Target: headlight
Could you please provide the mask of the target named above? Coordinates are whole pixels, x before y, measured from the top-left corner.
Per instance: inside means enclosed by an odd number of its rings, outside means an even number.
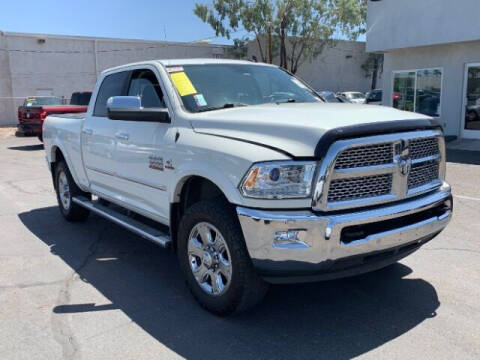
[[[312,183],[315,171],[316,162],[298,162],[292,161],[290,162],[274,162],[254,164],[250,169],[244,178],[240,186],[240,190],[245,197],[272,199],[295,198],[306,198],[311,195]]]

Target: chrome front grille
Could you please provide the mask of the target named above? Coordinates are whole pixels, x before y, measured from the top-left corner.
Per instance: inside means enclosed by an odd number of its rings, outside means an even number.
[[[384,143],[382,144],[377,144],[354,147],[343,151],[338,157],[335,163],[335,169],[344,169],[378,165],[391,163],[393,161],[394,151],[392,143]]]
[[[439,148],[439,143],[438,138],[422,138],[420,139],[415,139],[410,141],[409,145],[411,157],[413,159],[417,159],[424,158],[437,155],[440,153]]]
[[[439,178],[439,163],[436,161],[425,161],[427,162],[420,163],[412,166],[408,179],[408,189],[412,189],[417,188],[426,184],[428,184],[435,180]]]
[[[383,174],[385,175],[380,175],[360,177],[345,179],[338,179],[331,182],[328,194],[328,202],[336,202],[370,198],[389,194],[392,187],[392,174]]]
[[[443,182],[445,171],[445,146],[441,131],[437,130],[427,130],[383,135],[336,141],[330,148],[321,166],[313,199],[313,209],[322,211],[335,210],[373,205],[403,199],[429,191],[439,187]]]

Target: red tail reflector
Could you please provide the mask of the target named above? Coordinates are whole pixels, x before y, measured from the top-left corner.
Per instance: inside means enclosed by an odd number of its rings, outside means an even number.
[[[46,111],[42,111],[40,114],[40,120],[43,121],[44,121],[47,116],[47,112]]]

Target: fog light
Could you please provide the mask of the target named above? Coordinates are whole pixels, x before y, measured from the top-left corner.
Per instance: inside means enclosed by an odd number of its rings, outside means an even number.
[[[445,199],[444,206],[445,210],[448,210],[453,211],[453,198],[451,197],[446,200]]]
[[[273,241],[273,248],[293,249],[310,248],[312,244],[308,244],[305,239],[306,230],[300,229],[292,229],[284,231],[276,231]]]

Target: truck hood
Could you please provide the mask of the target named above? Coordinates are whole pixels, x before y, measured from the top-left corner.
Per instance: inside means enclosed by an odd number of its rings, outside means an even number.
[[[438,123],[432,118],[416,113],[400,111],[393,108],[373,105],[310,103],[287,103],[279,104],[275,103],[217,110],[196,114],[190,123],[195,132],[228,138],[253,143],[274,149],[286,154],[291,157],[321,157],[332,141],[341,138],[399,131],[408,131],[412,130],[439,127]]]

